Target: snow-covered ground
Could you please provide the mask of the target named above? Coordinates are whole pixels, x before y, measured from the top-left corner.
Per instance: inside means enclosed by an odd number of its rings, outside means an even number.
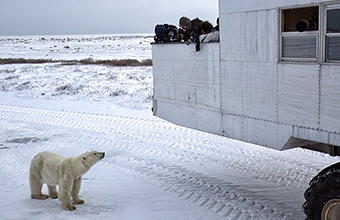
[[[48,36],[6,37],[0,37],[0,58],[13,58],[36,59],[69,60],[93,59],[94,60],[119,59],[136,59],[141,60],[151,58],[151,50],[150,43],[153,39],[152,34],[142,34],[138,35],[82,35],[78,36],[74,35],[68,36]]]
[[[151,108],[152,96],[152,67],[121,67],[94,65],[65,65],[61,63],[47,63],[43,64],[12,64],[0,65],[0,219],[74,219],[169,220],[262,219],[305,219],[301,209],[304,191],[308,186],[309,180],[323,168],[333,163],[338,162],[340,158],[302,149],[294,149],[282,152],[206,133],[177,126],[152,116]],[[151,36],[145,35],[138,36],[71,36],[7,37],[0,38],[0,58],[50,59],[57,60],[77,60],[91,58],[96,60],[117,59],[151,59]],[[88,150],[106,151],[106,156],[84,175],[80,195],[85,202],[72,212],[62,210],[59,200],[31,200],[28,182],[28,170],[30,162],[34,155],[42,151],[51,151],[66,156],[76,156]],[[43,192],[47,194],[47,187],[43,186]]]

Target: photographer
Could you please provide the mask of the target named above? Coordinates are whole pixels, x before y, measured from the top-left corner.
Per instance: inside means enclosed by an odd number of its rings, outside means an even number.
[[[199,31],[201,35],[199,36],[199,40],[201,43],[214,42],[218,42],[219,40],[219,31],[214,28],[213,28],[212,24],[207,21],[203,21],[205,22],[200,22],[197,26]]]
[[[196,18],[190,21],[190,19],[186,17],[181,17],[179,21],[179,25],[180,27],[179,31],[181,38],[185,43],[189,45],[191,43],[196,43],[196,51],[199,51],[199,36],[200,34],[197,25],[198,23],[203,22],[198,18]]]

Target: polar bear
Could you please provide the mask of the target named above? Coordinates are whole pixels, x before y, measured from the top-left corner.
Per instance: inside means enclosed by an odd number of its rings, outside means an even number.
[[[80,199],[78,196],[81,187],[82,175],[86,173],[94,164],[105,156],[105,152],[89,151],[91,152],[86,152],[77,157],[69,157],[65,158],[52,152],[43,152],[39,153],[32,159],[29,174],[29,181],[31,192],[31,199],[46,199],[50,196],[53,199],[59,198],[62,204],[63,209],[72,211],[77,208],[71,204],[84,204],[84,200]],[[41,190],[44,183],[48,185],[49,196],[47,195],[42,194]],[[55,186],[58,185],[59,191],[59,196]],[[72,197],[72,203],[70,197]]]

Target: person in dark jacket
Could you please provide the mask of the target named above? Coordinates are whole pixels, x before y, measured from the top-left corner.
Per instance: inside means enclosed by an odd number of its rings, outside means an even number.
[[[205,22],[201,22],[197,24],[197,28],[198,28],[200,34],[209,34],[213,29],[213,27],[211,23],[207,21],[203,21]]]
[[[219,31],[219,16],[216,20],[217,25],[213,28],[217,31]]]
[[[196,43],[196,52],[200,50],[200,46],[199,37],[200,33],[197,26],[198,24],[199,23],[203,21],[198,18],[194,18],[196,19],[190,20],[189,18],[182,16],[179,21],[179,25],[181,29],[179,30],[181,38],[185,43],[189,45],[191,43]]]
[[[189,18],[182,16],[179,21],[180,31],[181,36],[185,43],[186,42],[188,44],[194,42],[194,43],[198,42],[198,39],[200,34],[197,26],[198,24],[199,23],[203,21],[198,18],[194,18],[196,19],[190,20]]]

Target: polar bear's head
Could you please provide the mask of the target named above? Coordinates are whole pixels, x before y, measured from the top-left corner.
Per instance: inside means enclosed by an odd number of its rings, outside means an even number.
[[[105,154],[105,152],[89,151],[91,152],[85,152],[84,154],[80,155],[81,159],[83,163],[86,167],[90,167],[92,166],[101,159],[104,158]]]

